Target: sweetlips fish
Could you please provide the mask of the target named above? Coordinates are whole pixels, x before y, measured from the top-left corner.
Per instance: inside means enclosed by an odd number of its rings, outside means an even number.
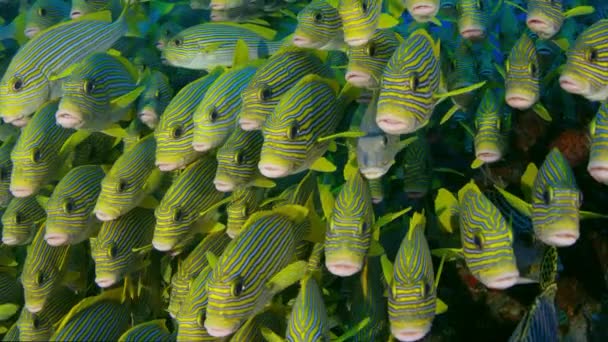
[[[41,226],[43,226],[47,217],[45,210],[40,205],[34,196],[23,198],[12,198],[2,216],[2,243],[9,246],[22,245],[29,244]]]
[[[336,7],[332,6],[328,1],[321,0],[312,1],[299,11],[297,17],[298,22],[293,35],[293,45],[303,48],[310,48],[324,50],[340,50],[345,47],[344,36],[341,17]]]
[[[27,38],[32,38],[42,31],[60,22],[69,17],[70,11],[69,2],[62,0],[36,0],[28,10],[26,14],[24,33]]]

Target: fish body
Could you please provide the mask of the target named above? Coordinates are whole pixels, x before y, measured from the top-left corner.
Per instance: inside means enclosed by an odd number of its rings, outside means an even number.
[[[313,50],[292,47],[284,48],[268,59],[266,63],[259,67],[252,79],[242,93],[242,107],[239,119],[239,124],[243,130],[251,130],[262,129],[263,124],[273,112],[278,104],[280,99],[304,77],[310,74],[314,74],[326,77],[332,77],[333,73],[330,69]]]
[[[13,165],[10,156],[12,150],[16,144],[17,140],[17,137],[11,137],[6,140],[0,145],[0,207],[6,207],[12,198],[12,194],[10,190],[11,177]]]
[[[77,167],[69,171],[60,181],[55,188],[46,205],[46,211],[47,215],[45,239],[49,245],[54,246],[79,243],[91,237],[99,228],[100,224],[93,213],[94,206],[101,191],[101,183],[105,175],[102,167],[95,165],[86,165]]]
[[[404,149],[404,160],[403,169],[404,173],[403,180],[403,188],[409,198],[420,198],[424,197],[431,187],[432,179],[432,167],[430,159],[430,147],[426,137],[419,134],[418,138]]]
[[[380,16],[382,9],[382,1],[372,0],[340,0],[338,6],[338,11],[342,20],[344,36],[344,41],[350,46],[360,46],[365,44],[369,41],[379,25],[380,21]]]
[[[167,107],[173,96],[173,90],[169,82],[169,79],[161,72],[154,70],[145,81],[145,88],[137,102],[137,114],[139,119],[147,126],[152,129],[154,129],[158,123],[160,117]]]
[[[565,20],[569,17],[581,15],[590,14],[596,10],[591,6],[579,6],[572,8],[567,11],[563,10],[564,1],[542,0],[529,0],[527,3],[527,11],[526,24],[529,29],[535,33],[542,39],[551,39],[560,31]]]
[[[493,90],[489,89],[485,92],[475,114],[475,129],[474,146],[476,158],[484,162],[489,163],[495,162],[501,159],[506,151],[508,140],[508,136],[504,133],[509,131],[509,127],[503,127],[505,121],[502,114],[502,100],[497,96]]]
[[[131,113],[134,98],[127,103],[118,105],[115,101],[134,91],[137,86],[138,72],[130,62],[121,56],[116,56],[106,53],[97,53],[91,55],[79,63],[63,81],[62,87],[63,93],[56,115],[57,123],[63,127],[96,131],[107,129],[113,124],[128,119]]]
[[[38,203],[35,197],[27,197],[25,198],[13,198],[4,212],[2,216],[2,242],[8,246],[21,245],[25,245],[30,243],[40,227],[45,222],[46,216],[46,212]]]
[[[262,178],[258,168],[258,164],[263,143],[263,136],[261,130],[246,131],[237,126],[227,139],[223,146],[218,149],[217,154],[218,167],[214,181],[217,190],[225,192],[233,191],[236,189],[249,186],[254,184],[256,180]]]
[[[510,53],[506,64],[505,95],[505,100],[508,105],[519,110],[524,110],[530,108],[539,100],[540,94],[540,73],[538,57],[536,47],[533,41],[525,32],[515,44]]]
[[[312,1],[303,8],[298,14],[298,23],[293,36],[293,44],[298,47],[319,49],[324,50],[338,50],[343,48],[345,44],[342,26],[342,20],[337,9],[325,1]]]
[[[117,341],[123,342],[150,341],[166,342],[174,341],[174,338],[166,326],[165,319],[161,319],[142,323],[135,326],[125,332]]]
[[[12,166],[10,191],[15,197],[26,197],[37,193],[41,187],[56,177],[62,163],[61,150],[64,144],[75,131],[58,126],[55,122],[55,113],[58,107],[58,101],[54,100],[45,104],[36,112],[27,126],[24,129],[11,153]]]
[[[148,136],[136,143],[134,147],[126,151],[119,157],[106,174],[101,183],[101,190],[93,211],[98,219],[102,221],[108,221],[113,220],[125,214],[142,202],[146,196],[152,193],[158,187],[161,177],[160,173],[154,166],[154,154],[156,143],[152,134]]]
[[[345,77],[346,81],[355,86],[370,89],[377,89],[381,82],[382,74],[387,63],[400,43],[397,32],[386,30],[377,30],[370,39],[367,44],[359,46],[348,46],[348,65]]]
[[[587,170],[592,177],[598,182],[606,184],[608,183],[608,104],[602,104],[591,124],[590,130],[591,140],[591,144],[589,154],[589,160]]]
[[[139,208],[135,208],[124,215],[115,220],[104,222],[101,226],[95,242],[91,247],[91,254],[95,264],[96,284],[102,288],[107,288],[117,283],[127,274],[142,268],[143,262],[143,255],[132,250],[150,245],[153,236],[155,220],[153,211],[148,209]]]
[[[252,78],[257,70],[257,66],[251,65],[245,65],[247,66],[234,68],[224,73],[217,78],[209,88],[203,99],[193,114],[194,128],[192,145],[195,150],[199,152],[205,152],[222,145],[233,130],[237,123],[242,101],[241,94]]]
[[[201,153],[194,150],[192,143],[194,127],[193,116],[197,107],[206,95],[209,88],[221,73],[221,69],[217,69],[212,72],[190,83],[180,90],[173,98],[162,115],[154,134],[157,144],[155,158],[157,167],[164,172],[183,168],[195,160]]]
[[[93,15],[88,19],[67,22],[56,25],[40,34],[24,45],[12,59],[7,70],[0,82],[0,112],[4,121],[17,126],[24,126],[31,115],[47,101],[60,97],[61,91],[60,82],[51,80],[52,77],[58,75],[70,66],[83,60],[92,54],[107,50],[121,37],[127,32],[127,25],[126,10],[113,24],[107,21],[107,15],[103,18],[103,14]]]
[[[286,340],[291,342],[302,341],[327,341],[330,339],[329,334],[329,319],[321,291],[314,277],[308,275],[302,280],[300,290],[296,298],[288,321],[286,335]]]
[[[232,195],[232,201],[228,204],[226,209],[227,215],[226,234],[232,238],[236,237],[241,231],[245,222],[250,215],[258,210],[264,198],[265,189],[254,187],[247,187],[245,188],[235,189]]]
[[[162,251],[180,251],[194,236],[196,222],[201,220],[201,214],[207,211],[223,198],[224,194],[216,190],[213,181],[217,166],[217,162],[213,156],[206,156],[190,164],[173,182],[163,197],[155,211],[156,221],[152,243],[155,249]],[[206,219],[204,214],[202,219]]]
[[[476,40],[482,39],[486,36],[488,27],[488,15],[490,2],[485,0],[458,0],[457,7],[459,13],[458,22],[458,27],[461,37],[465,39]]]
[[[208,290],[207,285],[212,273],[212,268],[208,266],[203,268],[192,282],[190,289],[179,313],[177,317],[178,329],[177,341],[216,341],[221,340],[209,334],[204,324],[205,323],[208,300]]]
[[[25,36],[31,39],[32,38],[42,31],[60,22],[69,17],[70,11],[69,3],[62,0],[36,0],[28,10],[26,14],[26,20],[24,32]]]

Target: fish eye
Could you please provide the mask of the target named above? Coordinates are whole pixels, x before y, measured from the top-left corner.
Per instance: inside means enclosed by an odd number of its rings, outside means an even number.
[[[8,169],[3,167],[4,168],[0,168],[0,181],[3,181],[10,180],[10,173]]]
[[[66,214],[69,214],[74,210],[75,206],[73,199],[69,198],[70,199],[66,199],[66,200],[64,203],[63,209]]]
[[[596,61],[597,57],[598,57],[597,52],[597,50],[593,48],[590,48],[588,54],[588,60],[589,62],[593,62]]]
[[[537,74],[537,70],[538,72],[536,64],[532,63],[534,64],[531,64],[531,72],[533,76],[536,76]]]
[[[23,215],[19,212],[17,212],[15,216],[15,224],[19,225],[25,221]]]
[[[173,138],[176,139],[180,138],[183,134],[183,128],[180,126],[176,126],[178,127],[173,128],[172,133]]]
[[[368,8],[367,2],[365,1],[363,1],[361,5],[362,7],[363,12],[367,12]]]
[[[108,248],[108,256],[111,258],[115,258],[117,255],[117,246],[113,243],[111,243]]]
[[[38,15],[42,17],[46,16],[47,12],[48,11],[44,8],[40,7],[38,10]]]
[[[382,138],[382,144],[385,146],[389,145],[388,144],[388,137],[385,135],[383,135]]]
[[[89,80],[85,80],[83,85],[83,89],[86,94],[92,94],[95,89],[95,86],[93,81]]]
[[[548,189],[543,192],[543,200],[546,205],[549,205],[551,201],[551,194],[549,190]]]
[[[262,101],[268,101],[272,96],[272,92],[270,88],[269,87],[265,87],[261,89],[259,93],[259,99]]]
[[[424,291],[425,297],[431,292],[431,288],[429,284],[427,283],[425,283],[424,286]]]
[[[363,232],[363,233],[367,231],[368,226],[367,222],[363,222],[361,226],[361,232]]]
[[[182,44],[182,40],[177,38],[178,39],[174,39],[173,42],[176,47],[180,47]]]
[[[202,309],[197,316],[197,322],[198,326],[202,328],[204,327],[205,318],[205,313]]]
[[[219,115],[215,107],[211,109],[210,114],[210,118],[211,122],[215,122],[218,119]]]
[[[40,149],[36,148],[32,150],[32,162],[35,163],[39,163],[41,159],[42,155]]]
[[[185,216],[183,211],[179,208],[175,210],[173,218],[175,222],[179,222],[178,223],[183,221],[184,217]]]
[[[484,9],[483,0],[478,0],[477,2],[477,6],[479,10],[483,11]]]
[[[35,315],[33,315],[32,324],[33,328],[35,329],[39,329],[40,325],[40,321],[38,317]]]
[[[480,234],[475,234],[473,240],[473,242],[478,249],[481,250],[483,249],[483,239]]]
[[[376,50],[375,44],[371,42],[370,42],[367,47],[366,50],[367,55],[372,57],[375,56]]]
[[[314,15],[314,21],[318,23],[322,21],[324,18],[322,13],[320,12],[316,12]]]
[[[237,277],[233,283],[231,291],[233,296],[236,297],[240,296],[245,289],[244,282],[243,284],[243,280],[241,277]]]
[[[244,159],[244,157],[242,153],[240,152],[236,152],[234,157],[234,161],[235,161],[237,165],[241,165],[243,163]]]
[[[419,85],[419,79],[417,74],[413,74],[415,75],[412,75],[410,82],[411,89],[414,91],[415,91],[418,89]]]
[[[18,77],[17,77],[12,80],[12,89],[16,92],[18,92],[23,89],[23,84],[24,86],[22,79]]]
[[[290,140],[293,140],[297,138],[299,132],[299,128],[297,122],[296,122],[292,124],[288,129],[287,135]]]
[[[160,99],[160,90],[156,90],[155,95],[154,93],[154,97],[157,99]],[[145,69],[145,64],[144,67]]]
[[[40,286],[44,283],[45,279],[45,277],[43,273],[42,272],[38,272],[35,280],[37,285]]]
[[[126,180],[120,180],[119,184],[118,185],[118,192],[122,193],[123,192],[128,188],[128,184]]]

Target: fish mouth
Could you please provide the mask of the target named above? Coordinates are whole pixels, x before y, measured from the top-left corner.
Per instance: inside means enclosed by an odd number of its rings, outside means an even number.
[[[411,133],[415,131],[418,125],[416,119],[412,118],[399,118],[393,115],[377,115],[376,122],[380,129],[381,129],[386,133],[394,135],[405,134]]]
[[[553,35],[553,31],[552,27],[549,23],[544,20],[537,17],[529,17],[526,22],[528,28],[537,34],[541,39],[545,39],[550,37]]]
[[[539,240],[548,245],[559,247],[567,247],[573,245],[578,239],[580,234],[577,232],[567,231],[558,232],[549,234],[545,236],[539,237]]]
[[[287,176],[289,173],[289,167],[280,165],[270,162],[265,162],[261,161],[258,163],[258,167],[262,175],[269,178],[281,178]]]
[[[148,127],[153,128],[157,125],[158,121],[158,117],[154,111],[146,109],[143,109],[138,115],[139,118],[141,122],[148,126]]]
[[[349,46],[356,47],[364,45],[368,43],[369,39],[370,38],[350,38],[346,39],[346,37],[344,40]]]
[[[360,168],[360,172],[362,173],[365,178],[372,180],[381,178],[388,170],[384,171],[386,170],[379,168]]]
[[[71,129],[69,128],[76,129],[81,128],[81,127],[83,123],[82,119],[77,115],[70,113],[66,111],[58,111],[55,116],[56,118],[57,124],[65,128]]]
[[[220,180],[216,180],[218,179],[214,180],[214,184],[217,190],[221,192],[229,192],[233,191],[235,187],[234,183],[228,181]]]
[[[70,14],[71,19],[76,19],[82,16],[83,15],[82,12],[78,11],[72,11]]]
[[[44,237],[44,238],[49,246],[56,247],[68,244],[69,239],[69,237],[67,234],[57,233],[46,233]]]
[[[410,12],[412,16],[427,18],[435,15],[438,10],[438,7],[432,4],[428,3],[424,3],[422,4],[418,4],[412,7],[412,9],[408,12]]]
[[[406,191],[407,197],[411,199],[419,199],[423,198],[426,194],[426,192],[424,191]]]
[[[497,277],[490,277],[486,278],[484,277],[480,277],[480,281],[487,287],[492,289],[503,290],[511,287],[515,285],[519,278],[519,271],[515,271],[505,274],[503,274]]]
[[[249,131],[256,130],[260,130],[261,128],[262,123],[260,121],[251,119],[244,118],[240,118],[242,119],[239,119],[239,124],[242,130]]]
[[[17,245],[18,243],[18,239],[14,237],[8,236],[3,236],[2,239],[2,243],[9,246]]]
[[[294,35],[292,41],[295,46],[306,48],[304,47],[309,47],[314,44],[312,44],[312,40],[307,37],[306,37],[299,35]]]
[[[230,328],[222,327],[215,327],[208,323],[208,319],[206,319],[204,324],[206,331],[207,329],[208,334],[214,337],[225,337],[235,332],[236,331],[238,326],[228,327]]]
[[[472,27],[471,28],[467,28],[460,31],[460,34],[463,38],[472,40],[481,39],[485,37],[485,30],[480,28]]]
[[[26,309],[31,313],[35,313],[33,314],[40,312],[45,307],[41,304],[35,305],[29,304],[25,304]]]
[[[351,276],[361,271],[362,266],[361,264],[351,260],[326,260],[326,266],[329,271],[333,274],[340,277],[346,277]]]
[[[520,110],[525,110],[530,108],[534,103],[534,102],[531,98],[520,95],[507,95],[506,100],[507,104],[511,107]]]
[[[206,142],[193,142],[192,145],[194,150],[198,152],[205,152],[209,150],[213,147],[210,143]]]
[[[375,204],[381,203],[383,201],[383,197],[373,197],[372,195],[372,203]]]
[[[426,336],[430,330],[430,326],[426,327],[414,328],[407,327],[409,328],[392,328],[391,331],[394,336],[400,341],[405,342],[411,342],[419,340]]]
[[[181,165],[178,163],[158,162],[156,162],[156,166],[158,167],[160,171],[165,172],[173,171],[179,168],[180,168]]]
[[[29,27],[31,28],[27,28],[24,30],[24,34],[26,37],[31,39],[32,38],[41,31],[39,30],[41,29],[34,27]]]
[[[11,192],[13,196],[19,198],[28,197],[34,194],[35,190],[34,188],[21,186],[11,186],[10,188],[10,192]]]
[[[105,276],[107,277],[97,277],[95,280],[96,284],[101,288],[106,288],[111,286],[117,283],[117,279],[113,277],[109,276]]]
[[[494,152],[496,151],[486,150],[481,150],[476,153],[476,158],[485,162],[486,163],[492,163],[498,161],[501,157],[500,153]]]
[[[367,88],[373,86],[372,81],[372,79],[370,75],[366,73],[354,71],[350,71],[346,73],[345,78],[346,81],[356,87],[365,88]]]
[[[159,50],[160,50],[164,49],[165,45],[164,42],[163,42],[159,40],[155,43],[155,47]],[[167,60],[163,57],[161,57],[161,61],[165,61]]]
[[[581,83],[568,76],[562,75],[559,80],[560,86],[561,88],[570,93],[575,94],[583,94],[587,92],[585,88]]]
[[[608,164],[606,164],[598,162],[590,161],[588,165],[587,169],[589,173],[597,182],[604,183],[604,184],[608,183]]]
[[[10,124],[16,127],[21,128],[26,126],[30,119],[24,116],[14,117],[9,117],[3,116],[2,118],[5,123]]]
[[[159,242],[158,240],[154,240],[153,239],[152,244],[154,248],[155,249],[162,252],[167,252],[171,251],[174,246],[174,244],[163,242]]]
[[[95,210],[94,212],[98,220],[103,221],[103,222],[115,220],[117,217],[118,219],[118,215],[114,215],[104,212],[100,210]]]

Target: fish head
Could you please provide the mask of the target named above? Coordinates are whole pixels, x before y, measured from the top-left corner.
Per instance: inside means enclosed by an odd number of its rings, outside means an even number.
[[[395,163],[394,157],[398,152],[398,146],[399,140],[398,136],[393,136],[386,134],[379,135],[372,135],[358,138],[357,145],[357,160],[360,172],[368,179],[378,179],[387,173],[392,165]]]
[[[532,218],[535,234],[542,242],[548,245],[560,247],[564,247],[572,245],[578,240],[580,233],[579,219],[580,219],[579,209],[582,204],[582,192],[575,188],[569,187],[549,186],[544,189],[542,202],[535,202],[532,206]]]
[[[532,107],[538,101],[540,94],[540,87],[539,83],[540,71],[537,53],[535,45],[531,38],[525,32],[512,49],[509,55],[506,66],[505,95],[505,101],[511,107],[521,110],[525,110]]]
[[[274,108],[278,103],[281,94],[277,94],[275,86],[272,82],[260,82],[256,80],[254,75],[254,78],[245,89],[242,93],[242,107],[239,116],[239,124],[242,130],[261,130],[263,124],[266,119],[272,112]],[[259,74],[265,68],[260,68]]]
[[[48,265],[33,265],[26,270],[25,267],[21,278],[24,290],[25,308],[32,313],[39,313],[45,308],[48,298],[60,280],[61,272],[57,267]]]
[[[14,149],[12,155],[13,167],[11,172],[10,189],[13,196],[18,197],[27,197],[36,194],[45,183],[51,171],[51,167],[55,165],[57,160],[51,160],[57,156],[47,154],[45,159],[45,150],[44,146],[36,147],[31,146],[25,151]]]
[[[581,95],[591,101],[605,101],[608,97],[608,60],[608,53],[605,48],[608,34],[608,20],[600,20],[589,27],[578,36],[574,45],[567,53],[567,61],[560,77],[560,84],[561,88],[570,93]]]
[[[72,5],[70,13],[70,16],[72,19],[76,19],[82,16],[90,13],[102,11],[111,9],[111,0],[72,0]]]
[[[457,6],[459,14],[458,21],[458,26],[461,37],[470,40],[479,40],[485,38],[487,32],[487,28],[489,5],[486,0],[459,0]]]
[[[542,39],[549,39],[559,32],[564,21],[564,16],[562,12],[563,10],[561,1],[547,0],[529,0],[527,3],[527,11],[526,24],[528,28]]]
[[[252,187],[236,189],[233,194],[233,200],[227,205],[226,210],[227,216],[226,233],[232,238],[236,237],[241,230],[248,217],[257,210],[258,210],[260,202],[263,197],[263,190]]]
[[[67,1],[59,0],[37,0],[28,10],[26,13],[26,19],[24,32],[25,36],[31,39],[41,31],[60,22],[69,16],[70,10],[70,6]]]
[[[226,55],[231,55],[228,53],[235,45],[226,44],[225,48],[221,47],[225,44],[216,44],[212,41],[201,41],[192,36],[187,34],[182,31],[169,39],[162,50],[161,59],[166,64],[176,67],[197,70],[205,70],[209,71],[213,68],[220,65],[229,66],[232,64],[232,59],[225,59]]]
[[[293,36],[293,45],[304,48],[311,48],[318,49],[323,47],[328,44],[338,36],[342,34],[342,21],[337,9],[333,7],[327,2],[311,2],[298,13],[297,17],[298,23]]]
[[[94,247],[92,247],[92,257],[95,263],[95,272],[96,276],[95,281],[100,288],[107,288],[112,286],[120,281],[126,273],[129,265],[132,264],[131,258],[135,255],[128,248],[129,242],[119,241],[108,236],[99,235]],[[100,232],[100,234],[106,230],[109,225],[105,225]],[[111,225],[116,229],[119,228],[115,225]]]
[[[405,6],[408,12],[417,22],[425,22],[429,21],[436,16],[439,11],[441,0],[405,0]]]
[[[243,6],[243,1],[241,0],[211,0],[209,6],[210,9],[215,10],[226,10],[238,8]]]
[[[23,127],[28,123],[31,116],[51,98],[51,88],[50,83],[46,77],[42,74],[41,70],[35,69],[30,66],[29,70],[19,71],[13,71],[10,67],[5,73],[0,83],[0,115],[4,121],[18,127]],[[14,63],[15,57],[12,62]]]
[[[180,246],[191,240],[189,231],[192,226],[199,218],[200,213],[194,211],[194,208],[186,203],[176,203],[170,200],[164,200],[165,196],[159,205],[155,210],[156,224],[152,244],[155,249],[164,252],[176,250],[178,245]],[[167,198],[172,198],[175,196],[170,196]]]
[[[207,283],[211,273],[211,267],[205,267],[191,282],[189,289],[185,294],[181,308],[177,314],[178,330],[178,340],[182,341],[203,340],[209,340],[211,336],[207,331],[205,327],[206,311],[208,298]]]
[[[591,176],[598,182],[606,184],[608,183],[608,106],[603,104],[590,125],[590,130],[591,142],[588,166],[587,169]]]
[[[160,117],[173,97],[173,92],[169,84],[169,80],[165,75],[155,71],[149,79],[147,80],[145,89],[138,100],[137,107],[137,114],[142,123],[143,123],[150,128],[153,129],[159,124]]]
[[[488,91],[478,109],[475,119],[475,130],[474,145],[476,158],[487,163],[495,162],[501,159],[505,149],[506,143],[503,132],[502,119],[499,106],[496,103],[497,99]]]
[[[162,51],[167,45],[171,39],[184,29],[184,27],[173,21],[167,21],[159,26],[158,32],[158,36],[156,39],[155,45],[157,49]]]
[[[366,44],[372,37],[378,26],[382,7],[382,3],[374,0],[340,0],[338,7],[338,11],[342,21],[344,34],[344,41],[350,46],[360,46]]]
[[[114,220],[123,215],[133,208],[144,196],[142,175],[130,174],[138,171],[130,171],[125,168],[121,170],[121,166],[117,161],[110,171],[104,178],[101,183],[101,190],[93,210],[94,213],[99,220],[104,222]]]
[[[261,130],[245,131],[237,127],[228,138],[226,142],[219,148],[216,155],[218,164],[214,183],[218,191],[226,192],[230,192],[243,187],[250,183],[258,173],[258,166],[263,139]]]
[[[33,313],[27,310],[22,310],[18,320],[19,334],[19,338],[28,341],[37,341],[48,340],[53,332],[53,326],[48,316],[43,313],[39,314]]]
[[[156,166],[163,172],[171,171],[184,168],[199,157],[201,153],[194,150],[192,145],[193,133],[193,120],[189,117],[182,120],[178,118],[170,119],[162,119],[154,132],[154,136],[157,144],[155,157],[156,159]]]
[[[377,30],[366,44],[358,46],[348,46],[348,53],[349,60],[345,77],[346,81],[355,86],[370,89],[378,89],[383,71],[388,61],[399,44],[394,32],[387,30]]]
[[[44,220],[45,212],[43,208],[39,205],[35,199],[31,198],[13,198],[9,203],[2,217],[3,230],[2,239],[3,243],[10,246],[27,244],[31,242],[38,229],[41,220]]]
[[[192,145],[195,150],[199,152],[205,152],[222,145],[230,133],[234,116],[227,112],[225,106],[221,106],[218,101],[212,104],[205,101],[199,107],[195,113],[193,139]],[[210,94],[205,95],[209,96]]]

